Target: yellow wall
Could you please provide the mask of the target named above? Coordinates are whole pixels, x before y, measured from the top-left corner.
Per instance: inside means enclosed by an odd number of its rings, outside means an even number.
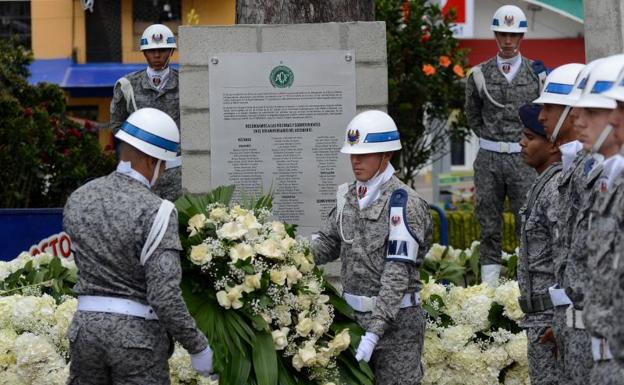
[[[78,62],[84,63],[85,57],[85,32],[84,13],[78,0],[34,0],[31,2],[32,46],[35,59],[67,58],[72,56],[72,49],[76,49]]]

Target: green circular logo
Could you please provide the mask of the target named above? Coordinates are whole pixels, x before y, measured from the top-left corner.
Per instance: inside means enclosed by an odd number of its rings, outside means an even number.
[[[284,65],[281,65],[274,67],[270,74],[270,81],[273,87],[280,88],[285,88],[289,87],[293,84],[294,78],[294,74],[291,69]]]

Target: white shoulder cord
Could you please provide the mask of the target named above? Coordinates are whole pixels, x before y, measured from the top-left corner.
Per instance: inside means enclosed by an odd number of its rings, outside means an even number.
[[[338,223],[340,235],[343,241],[348,244],[352,244],[354,239],[348,240],[346,239],[343,232],[342,219],[344,207],[346,203],[346,195],[348,192],[349,187],[348,183],[344,183],[339,186],[337,190],[336,196],[337,212],[337,217],[336,219]]]
[[[480,96],[484,93],[486,97],[490,100],[491,103],[500,108],[505,108],[505,105],[501,104],[495,100],[493,98],[489,93],[486,86],[485,78],[482,71],[480,66],[476,66],[472,68],[472,73],[474,81]]]
[[[141,252],[140,262],[142,266],[145,264],[159,245],[163,238],[166,232],[172,210],[174,210],[175,206],[171,201],[163,200],[153,222],[146,241]]]
[[[132,86],[130,82],[127,78],[123,77],[118,79],[116,83],[120,84],[120,89],[123,94],[127,104],[127,109],[130,113],[130,104],[131,102],[135,112],[138,110],[135,100],[134,93]]]

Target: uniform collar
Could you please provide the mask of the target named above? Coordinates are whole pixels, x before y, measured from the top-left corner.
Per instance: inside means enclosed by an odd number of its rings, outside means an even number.
[[[149,76],[147,73],[147,69],[143,70],[145,75],[141,77],[141,85],[143,89],[148,89],[157,92],[161,95],[166,92],[173,89],[177,88],[179,80],[178,77],[178,73],[174,68],[170,68],[168,79],[166,83],[161,90],[156,90],[150,83]]]
[[[121,174],[126,175],[138,181],[149,189],[151,189],[149,181],[141,174],[135,170],[131,166],[131,162],[120,161],[117,167],[116,172]]]
[[[583,147],[581,143],[577,140],[575,140],[570,142],[563,144],[559,147],[562,157],[563,171],[567,171],[571,167],[579,152]]]
[[[355,211],[359,213],[359,217],[371,220],[378,220],[383,213],[387,213],[386,207],[390,196],[396,187],[397,183],[395,177],[391,178],[380,186],[380,196],[376,200],[363,210],[359,210],[359,207],[356,194],[356,184],[355,182],[351,184],[347,198],[347,202],[353,207]]]

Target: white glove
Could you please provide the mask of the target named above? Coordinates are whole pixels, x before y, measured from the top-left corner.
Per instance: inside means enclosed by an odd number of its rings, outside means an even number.
[[[200,352],[195,354],[191,354],[192,367],[203,377],[208,377],[212,373],[213,367],[213,353],[210,347],[208,345],[204,350]]]
[[[369,362],[371,358],[374,349],[380,337],[374,333],[370,332],[366,332],[364,336],[362,337],[357,349],[356,355],[355,357],[357,361],[365,360],[365,362]]]
[[[502,266],[497,264],[490,264],[486,265],[481,265],[481,281],[488,284],[493,287],[498,286],[498,283]]]

